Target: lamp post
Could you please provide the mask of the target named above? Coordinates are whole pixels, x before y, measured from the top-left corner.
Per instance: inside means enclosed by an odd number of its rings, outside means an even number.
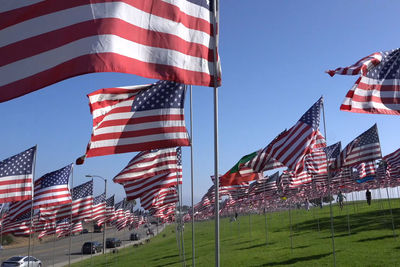
[[[104,189],[105,201],[107,197],[107,179],[104,178],[100,176],[96,175],[85,175],[85,177],[92,178],[99,178],[103,180],[105,185]],[[103,249],[102,253],[105,254],[106,244],[106,222],[104,222],[103,239]]]

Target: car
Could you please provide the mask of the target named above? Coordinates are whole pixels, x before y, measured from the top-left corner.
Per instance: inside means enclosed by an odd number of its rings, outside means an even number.
[[[4,261],[1,265],[1,267],[17,267],[15,266],[22,267],[28,267],[28,263],[30,267],[40,267],[42,266],[42,262],[38,259],[32,256],[14,256]]]
[[[131,233],[130,238],[131,241],[136,241],[140,240],[140,235],[137,233]]]
[[[106,248],[113,248],[120,247],[121,245],[121,240],[117,238],[107,238],[106,241]]]
[[[102,251],[102,247],[103,247],[101,243],[95,241],[93,242],[85,242],[82,247],[82,254],[95,254]]]

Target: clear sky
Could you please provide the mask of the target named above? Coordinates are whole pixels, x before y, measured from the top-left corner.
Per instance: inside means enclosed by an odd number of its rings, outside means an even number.
[[[358,114],[339,111],[339,107],[345,95],[356,80],[357,76],[336,76],[332,78],[325,74],[325,70],[352,64],[361,58],[374,52],[388,50],[399,47],[400,41],[398,12],[400,8],[400,1],[388,1],[344,0],[338,1],[226,0],[220,2],[220,53],[222,64],[222,86],[219,91],[220,173],[224,173],[244,155],[264,147],[283,129],[291,127],[310,106],[323,94],[325,101],[328,145],[341,140],[343,146],[377,122],[383,154],[387,154],[400,147],[400,116]],[[90,136],[92,123],[86,95],[96,89],[149,83],[155,81],[128,74],[105,73],[86,75],[69,79],[16,99],[0,104],[1,123],[0,160],[20,152],[37,144],[38,150],[36,177],[65,166],[83,154]],[[197,202],[211,185],[210,175],[214,173],[213,140],[213,88],[193,86],[195,179],[195,201]],[[115,193],[118,201],[124,197],[123,187],[110,181],[136,153],[129,153],[87,159],[84,165],[74,167],[74,185],[87,181],[86,174],[94,174],[109,178],[109,194]],[[185,204],[190,204],[190,149],[183,148],[184,188],[183,195]],[[95,181],[95,196],[103,191],[102,180]],[[186,120],[189,128],[189,98],[187,93],[186,106]]]

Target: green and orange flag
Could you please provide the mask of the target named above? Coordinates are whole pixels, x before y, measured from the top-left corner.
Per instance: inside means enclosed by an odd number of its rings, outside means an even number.
[[[255,172],[253,169],[246,166],[244,165],[248,162],[256,156],[257,156],[258,151],[256,151],[252,153],[244,156],[226,173],[220,177],[220,186],[237,185],[244,183],[242,182],[247,182],[255,180],[263,177],[262,173]]]

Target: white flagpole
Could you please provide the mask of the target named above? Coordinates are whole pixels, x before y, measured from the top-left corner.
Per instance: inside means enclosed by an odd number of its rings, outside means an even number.
[[[215,250],[215,266],[218,267],[220,266],[220,240],[219,223],[220,225],[219,216],[219,188],[218,153],[218,86],[217,82],[218,70],[218,61],[217,52],[218,42],[217,25],[219,29],[219,0],[212,0],[213,14],[213,22],[214,44],[213,54],[214,58],[214,95],[214,166],[215,188]]]
[[[36,144],[35,148],[35,152],[33,165],[32,178],[32,196],[31,201],[30,220],[29,234],[28,249],[28,267],[30,266],[30,262],[29,259],[30,255],[30,251],[32,235],[33,214],[34,193],[34,183],[36,164],[37,146]]]
[[[195,240],[194,219],[194,168],[193,147],[193,121],[192,100],[192,85],[190,85],[190,141],[191,145],[190,149],[191,153],[191,196],[192,222],[192,266],[194,267],[195,265]]]
[[[334,267],[336,267],[336,260],[335,247],[334,234],[333,215],[332,203],[331,186],[331,181],[329,164],[328,157],[326,157],[327,168],[328,174],[328,192],[330,203],[330,215],[331,233],[332,245],[333,257],[333,261]],[[324,130],[325,140],[327,140],[327,135],[325,118],[324,105],[324,103],[322,103],[323,119]]]
[[[72,242],[71,237],[71,232],[72,216],[72,206],[73,202],[72,198],[73,192],[73,169],[74,165],[72,163],[71,170],[71,199],[70,222],[70,227],[69,244],[69,251],[68,256],[69,254],[68,261],[68,266],[71,266],[71,246]]]

